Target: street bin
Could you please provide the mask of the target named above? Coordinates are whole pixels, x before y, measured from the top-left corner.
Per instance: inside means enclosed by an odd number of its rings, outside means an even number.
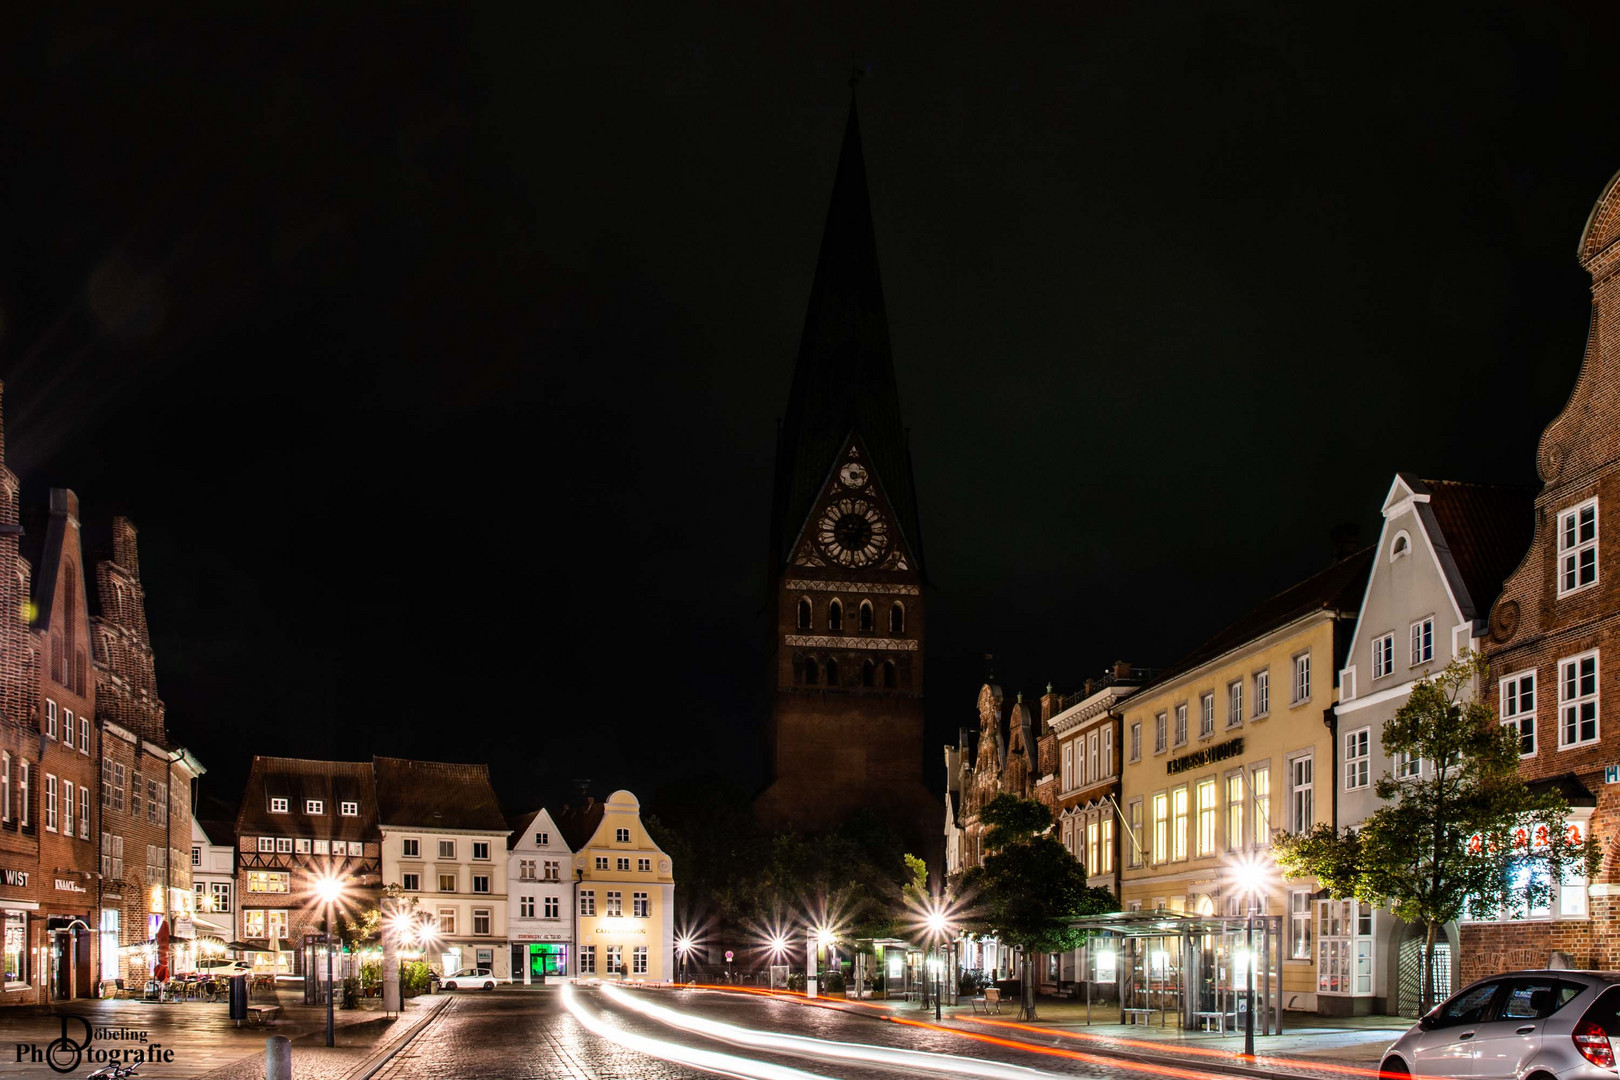
[[[228,997],[229,1019],[239,1022],[247,1018],[248,994],[248,975],[233,975],[229,980],[229,993]]]

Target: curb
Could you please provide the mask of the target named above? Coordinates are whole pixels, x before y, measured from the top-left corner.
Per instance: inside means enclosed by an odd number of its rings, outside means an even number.
[[[369,1080],[392,1060],[394,1056],[408,1045],[449,1007],[454,998],[445,995],[440,1002],[427,1011],[390,1044],[379,1048],[361,1062],[345,1076],[344,1080]]]

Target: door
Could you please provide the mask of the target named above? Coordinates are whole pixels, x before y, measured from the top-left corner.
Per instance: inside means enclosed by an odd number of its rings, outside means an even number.
[[[1424,942],[1421,936],[1411,935],[1400,944],[1398,963],[1398,987],[1397,1006],[1399,1015],[1414,1018],[1419,1015],[1422,990]],[[1449,943],[1442,938],[1436,941],[1434,960],[1434,1000],[1443,1001],[1451,993]]]
[[[1475,1039],[1493,1018],[1496,999],[1507,984],[1505,980],[1492,980],[1468,988],[1444,1003],[1425,1022],[1431,1025],[1418,1033],[1413,1045],[1413,1074],[1420,1076],[1449,1077],[1478,1077]]]
[[[1583,987],[1548,976],[1512,979],[1496,1008],[1495,1019],[1480,1025],[1473,1041],[1477,1076],[1489,1078],[1517,1078],[1541,1045],[1543,1021],[1579,993]]]
[[[50,934],[51,948],[51,992],[50,997],[54,1000],[66,1000],[72,996],[72,951],[70,932],[63,930],[56,930]]]

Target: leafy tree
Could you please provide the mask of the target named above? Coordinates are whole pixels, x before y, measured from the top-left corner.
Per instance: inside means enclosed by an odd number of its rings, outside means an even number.
[[[1077,948],[1085,939],[1085,933],[1070,924],[1075,917],[1118,909],[1117,900],[1109,890],[1089,888],[1083,867],[1050,832],[1054,821],[1048,808],[1042,803],[1004,793],[995,797],[980,810],[987,853],[981,864],[965,870],[956,881],[956,892],[972,904],[962,922],[966,930],[995,937],[1020,951],[1022,994],[1020,1018],[1035,1019],[1032,952],[1055,953]]]
[[[1436,675],[1417,681],[1406,703],[1382,728],[1383,747],[1392,754],[1422,760],[1423,776],[1400,779],[1386,772],[1374,788],[1382,805],[1358,827],[1337,832],[1327,824],[1301,834],[1276,836],[1273,849],[1279,866],[1288,876],[1314,876],[1335,899],[1352,899],[1382,907],[1425,930],[1422,1013],[1434,1005],[1434,953],[1442,926],[1472,910],[1482,912],[1523,910],[1551,903],[1566,871],[1594,873],[1600,860],[1599,847],[1589,838],[1576,843],[1565,831],[1569,805],[1557,791],[1533,793],[1518,776],[1518,738],[1471,691],[1485,682],[1486,670],[1466,653]]]

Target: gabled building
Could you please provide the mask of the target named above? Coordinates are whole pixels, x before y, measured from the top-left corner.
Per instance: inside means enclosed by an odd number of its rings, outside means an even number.
[[[277,974],[304,974],[304,935],[322,933],[326,914],[316,887],[324,879],[335,879],[343,887],[337,913],[352,920],[380,902],[383,860],[375,784],[371,762],[346,762],[254,756],[236,821],[236,935],[267,950],[249,954],[256,971]]]
[[[508,934],[512,981],[529,984],[570,975],[574,909],[572,855],[559,828],[547,810],[541,809],[523,817],[507,841]]]
[[[214,819],[205,821],[193,816],[190,855],[195,914],[194,919],[199,933],[227,942],[237,935],[234,900],[237,870],[237,849],[234,822]]]
[[[1521,738],[1521,773],[1529,782],[1560,785],[1577,809],[1585,802],[1592,812],[1586,828],[1604,845],[1605,857],[1595,879],[1584,889],[1579,881],[1562,883],[1546,910],[1505,912],[1499,921],[1463,926],[1457,977],[1463,981],[1509,969],[1561,965],[1608,970],[1620,967],[1620,946],[1611,929],[1620,914],[1620,865],[1613,848],[1620,829],[1620,791],[1612,771],[1620,759],[1620,682],[1613,674],[1620,660],[1620,392],[1620,173],[1608,181],[1590,213],[1576,250],[1580,264],[1592,277],[1592,307],[1585,355],[1569,401],[1541,435],[1536,466],[1542,485],[1528,518],[1535,528],[1523,559],[1508,576],[1490,613],[1488,654],[1493,684],[1488,690],[1503,723],[1512,725]]]
[[[51,489],[47,514],[30,522],[24,548],[32,565],[31,635],[39,693],[35,708],[39,730],[40,863],[39,890],[47,961],[46,992],[51,1000],[94,996],[101,975],[96,955],[98,852],[98,825],[92,805],[100,779],[99,731],[94,721],[95,687],[90,665],[90,626],[81,548],[78,498],[71,490]]]
[[[1336,785],[1337,827],[1356,827],[1381,805],[1373,789],[1383,776],[1424,777],[1432,774],[1434,762],[1392,759],[1380,743],[1383,727],[1407,701],[1416,681],[1440,671],[1460,655],[1480,652],[1487,636],[1487,615],[1504,579],[1519,560],[1529,539],[1531,492],[1520,488],[1427,480],[1403,472],[1395,477],[1382,505],[1383,524],[1356,625],[1339,679],[1339,699],[1334,709],[1337,758],[1320,780]],[[1370,905],[1324,899],[1316,901],[1318,1011],[1331,1014],[1378,1013],[1415,1015],[1420,999],[1423,932]],[[1437,945],[1436,990],[1442,997],[1450,991],[1452,958],[1458,956],[1455,923]],[[1534,753],[1533,732],[1526,753]]]
[[[675,977],[674,946],[673,866],[670,859],[648,835],[641,820],[639,802],[630,791],[619,790],[602,803],[590,798],[578,806],[566,806],[554,818],[573,854],[573,874],[576,891],[575,939],[576,977],[655,982],[671,981]]]
[[[436,923],[437,935],[428,950],[428,963],[447,976],[462,968],[487,968],[499,982],[512,979],[507,936],[508,843],[509,827],[488,778],[488,765],[434,762],[380,757],[372,759],[382,845],[382,872],[385,882],[400,885]]]
[[[97,561],[91,631],[95,717],[99,732],[100,763],[99,848],[100,963],[102,980],[124,978],[128,985],[189,970],[195,961],[187,926],[194,902],[188,857],[192,785],[206,770],[186,749],[170,740],[164,704],[157,690],[154,658],[146,616],[136,529],[126,517],[113,518],[111,557]]]

